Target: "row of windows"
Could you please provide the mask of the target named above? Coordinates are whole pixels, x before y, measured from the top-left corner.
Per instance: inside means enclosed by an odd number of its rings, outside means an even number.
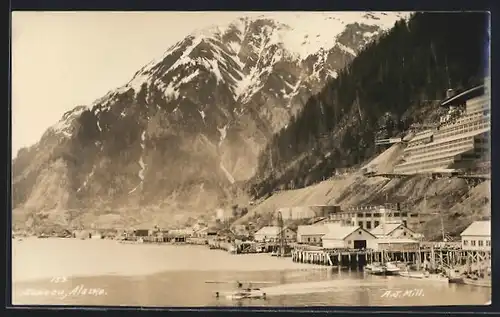
[[[430,142],[445,138],[450,133],[446,132],[448,133],[438,134],[423,141],[415,142],[416,143],[411,142],[407,147],[405,151],[406,152],[412,152],[420,150],[420,151],[424,151],[428,149],[428,146],[427,146]],[[455,139],[445,142],[439,143],[439,145],[450,144],[458,141],[459,140],[467,140],[471,138],[471,136],[466,136],[468,137],[464,137],[456,139]],[[458,135],[462,133],[460,133],[455,133],[452,135]]]
[[[451,149],[445,150],[443,149],[450,148],[450,146],[443,148],[440,152],[421,155],[417,155],[409,157],[409,161],[429,161],[429,159],[441,157],[446,157],[448,158],[452,156],[460,154],[469,150],[473,149],[473,144],[468,143],[470,144],[462,144],[456,147],[451,147]]]
[[[381,213],[340,213],[338,214],[334,214],[330,217],[334,220],[337,220],[342,219],[351,218],[355,216],[359,218],[368,218],[372,217],[377,218],[383,217]],[[395,213],[385,215],[389,218],[396,217],[394,218],[404,217],[408,217],[408,213],[406,212],[393,212]]]
[[[469,111],[468,110],[468,115],[478,115],[484,117],[490,117],[491,113],[491,112],[489,108],[487,109],[480,108]]]
[[[367,217],[365,218],[374,217],[381,217],[381,213],[374,213],[372,216],[372,213],[358,213],[355,215],[359,218]],[[392,214],[394,215],[392,216],[397,217],[407,217],[408,215],[408,213],[406,212],[398,213],[400,212],[396,212]]]
[[[307,237],[307,242],[320,242],[322,241],[321,237]]]
[[[426,162],[444,162],[449,160],[451,164],[455,156],[461,154],[470,150],[474,150],[474,153],[481,153],[486,150],[487,151],[491,149],[489,143],[484,143],[480,142],[475,148],[472,144],[467,144],[454,147],[448,146],[442,149],[437,153],[432,153],[425,155],[406,156],[405,161],[397,166],[401,168],[403,167],[419,165],[426,165]],[[443,149],[452,147],[453,148],[444,152]],[[442,159],[436,159],[440,157]]]
[[[479,130],[490,127],[490,120],[488,119],[484,119],[479,122],[471,124],[470,124],[466,126],[461,126],[453,129],[442,134],[436,135],[433,140],[436,140],[453,136],[462,134]]]
[[[453,162],[455,160],[452,158],[446,157],[446,158],[430,160],[415,162],[410,161],[396,166],[395,170],[400,170],[402,169],[422,167],[435,168],[445,166],[447,166]]]
[[[458,128],[462,127],[464,124],[469,123],[472,121],[479,121],[484,117],[483,112],[478,112],[476,113],[469,113],[464,116],[453,121],[448,122],[443,124],[439,127],[439,130],[445,132],[449,132],[451,129]]]
[[[379,221],[374,221],[373,224],[373,228],[372,226],[372,222],[370,221],[365,221],[367,222],[362,221],[358,221],[358,226],[365,229],[369,230],[377,227],[381,224],[380,223]],[[404,220],[402,222],[405,227],[407,226],[407,222],[408,221]],[[403,235],[406,235],[406,232],[404,232]]]
[[[490,97],[488,96],[483,96],[481,97],[475,98],[467,101],[466,104],[466,108],[467,110],[471,109],[480,108],[490,108]]]
[[[419,154],[426,154],[430,155],[435,154],[440,154],[438,153],[432,153],[441,151],[445,149],[456,148],[463,146],[469,146],[473,145],[474,141],[475,140],[471,137],[470,137],[462,139],[446,142],[431,147],[423,148],[415,150],[408,151],[405,153],[408,157],[419,156]]]
[[[430,143],[433,142],[433,137],[431,136],[427,137],[429,138],[424,138],[417,141],[413,141],[407,146],[406,150],[412,149],[417,147],[421,145],[425,145]]]
[[[481,247],[485,246],[490,247],[491,245],[491,241],[489,240],[470,240],[463,240],[463,244],[464,246],[468,246],[470,241],[470,246],[476,246],[476,242],[477,242],[477,246]]]

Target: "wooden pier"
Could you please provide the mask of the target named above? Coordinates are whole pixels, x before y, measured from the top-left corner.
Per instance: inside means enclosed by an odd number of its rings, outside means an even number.
[[[292,250],[292,260],[296,262],[341,267],[361,267],[374,262],[401,261],[410,264],[420,263],[425,265],[426,263],[430,269],[445,268],[445,269],[461,267],[466,271],[476,270],[481,267],[486,266],[491,267],[491,251],[467,251],[458,249],[436,249],[433,248],[424,250],[390,251],[352,250]]]

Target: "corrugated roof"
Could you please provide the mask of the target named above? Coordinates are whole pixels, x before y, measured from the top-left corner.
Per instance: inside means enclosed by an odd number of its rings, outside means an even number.
[[[362,230],[370,234],[372,234],[371,233],[363,229],[358,226],[342,226],[338,225],[335,229],[336,230],[331,230],[329,233],[324,236],[323,235],[323,240],[341,240],[345,238],[349,235],[358,230]]]
[[[370,233],[376,236],[379,235],[389,235],[399,227],[403,225],[401,222],[396,222],[398,223],[383,223],[371,230]]]
[[[461,233],[461,236],[491,236],[491,221],[475,221]]]

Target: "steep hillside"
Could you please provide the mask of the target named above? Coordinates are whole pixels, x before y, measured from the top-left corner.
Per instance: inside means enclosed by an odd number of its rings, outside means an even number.
[[[304,108],[285,128],[275,135],[259,159],[259,167],[256,175],[248,185],[248,191],[260,198],[277,189],[298,188],[310,185],[334,174],[337,169],[355,166],[379,153],[373,142],[376,137],[397,136],[413,123],[436,118],[439,114],[439,108],[435,100],[443,99],[448,88],[468,88],[480,82],[485,74],[485,55],[488,50],[487,13],[417,13],[407,21],[399,21],[389,32],[365,47],[349,65],[339,73],[338,77],[327,84],[320,92],[309,99]]]
[[[228,25],[201,30],[190,35],[170,48],[163,56],[140,69],[128,84],[110,92],[89,106],[78,106],[64,115],[60,122],[48,129],[37,145],[20,150],[13,164],[13,207],[32,215],[35,223],[48,219],[63,223],[125,223],[134,224],[175,221],[182,216],[188,217],[213,210],[217,207],[233,201],[235,196],[245,200],[245,193],[237,186],[254,175],[259,154],[276,132],[280,131],[301,109],[310,96],[317,92],[360,52],[363,47],[404,16],[396,13],[365,13],[333,14],[319,15],[310,29],[299,16],[289,25],[271,17],[238,20]]]
[[[465,180],[457,178],[430,179],[426,175],[401,179],[392,179],[381,177],[367,178],[361,172],[357,172],[331,178],[313,185],[298,189],[278,191],[262,201],[243,217],[237,220],[235,224],[245,224],[251,222],[261,224],[275,219],[276,210],[281,207],[297,207],[319,205],[340,205],[342,208],[361,205],[379,205],[389,202],[394,203],[399,202],[404,210],[413,212],[436,213],[436,215],[422,225],[418,230],[424,234],[426,238],[432,240],[441,238],[441,220],[439,214],[443,215],[445,234],[457,237],[472,221],[483,219],[491,215],[491,185],[489,181],[484,182],[470,189]],[[399,157],[397,144],[373,159],[368,165],[377,166],[383,162],[382,167],[392,169],[396,161],[394,158]]]

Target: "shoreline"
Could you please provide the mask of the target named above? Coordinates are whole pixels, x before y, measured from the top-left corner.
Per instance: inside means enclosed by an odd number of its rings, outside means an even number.
[[[112,275],[129,277],[150,275],[168,271],[241,271],[245,272],[254,271],[315,270],[328,270],[325,266],[311,264],[295,263],[289,258],[281,258],[273,257],[269,254],[242,254],[234,255],[221,250],[211,250],[201,245],[137,244],[121,243],[116,240],[86,240],[58,238],[40,239],[36,238],[26,238],[21,241],[12,240],[12,283],[32,282],[61,276],[69,278]]]

